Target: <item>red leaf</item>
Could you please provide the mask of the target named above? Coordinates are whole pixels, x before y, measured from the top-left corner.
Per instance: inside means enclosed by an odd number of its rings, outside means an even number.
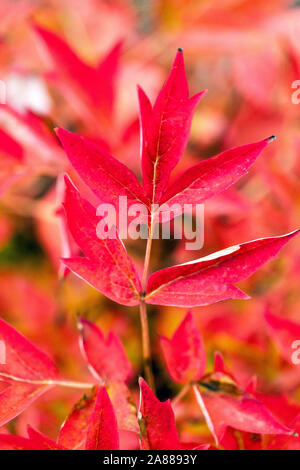
[[[84,88],[86,87],[89,82],[91,86],[92,71],[90,67],[79,59],[77,55],[72,50],[68,44],[64,40],[54,33],[35,24],[34,30],[44,42],[49,50],[58,70],[62,69],[65,72],[76,81]],[[94,90],[90,91],[94,93]]]
[[[246,390],[242,390],[236,383],[233,377],[223,372],[218,372],[218,365],[214,372],[203,377],[199,384],[193,386],[197,401],[201,409],[208,426],[217,444],[221,441],[228,426],[229,427],[250,433],[261,434],[280,434],[291,435],[294,431],[279,423],[262,403]],[[219,358],[218,363],[220,364]]]
[[[66,450],[64,447],[59,445],[54,441],[30,427],[28,427],[28,433],[29,439],[18,436],[12,435],[8,435],[0,434],[0,450]]]
[[[111,331],[105,339],[100,329],[84,318],[81,318],[79,324],[81,334],[80,343],[83,354],[89,365],[91,371],[98,381],[100,380],[109,385],[109,391],[111,400],[113,404],[118,423],[118,427],[124,430],[137,432],[136,412],[136,408],[130,394],[130,392],[125,384],[132,374],[132,369],[123,346],[118,337]]]
[[[253,393],[257,399],[263,402],[270,412],[279,420],[284,424],[289,425],[300,412],[300,408],[299,404],[295,402],[288,396],[284,394],[265,394],[257,393],[254,389]],[[292,429],[297,431],[296,427],[290,426]]]
[[[114,205],[118,211],[120,196],[127,197],[128,206],[133,203],[137,202],[148,206],[148,201],[143,188],[134,173],[127,167],[112,156],[105,150],[89,140],[83,137],[60,128],[57,132],[59,138],[72,165],[83,180],[99,198],[101,203],[109,203]]]
[[[15,156],[21,158],[20,148],[16,146],[20,145],[25,152],[23,160],[31,167],[36,165],[49,167],[50,171],[54,169],[62,169],[65,165],[65,156],[52,130],[51,132],[44,119],[30,112],[24,113],[20,113],[13,108],[6,104],[0,104],[0,124],[7,132],[12,139],[16,141],[14,151]]]
[[[0,130],[0,151],[6,155],[8,155],[18,162],[22,162],[24,157],[24,153],[23,148],[19,143],[3,130],[1,128]]]
[[[0,318],[0,341],[3,341],[5,346],[5,363],[0,365],[0,380],[7,382],[11,384],[0,393],[0,426],[4,424],[18,415],[36,399],[51,387],[51,381],[56,379],[58,375],[57,370],[54,364],[49,358],[22,335]]]
[[[74,239],[87,258],[78,257],[63,259],[64,264],[72,271],[102,293],[113,300],[125,305],[137,305],[139,302],[139,293],[141,288],[139,279],[132,262],[128,256],[125,248],[119,238],[115,228],[112,228],[108,238],[97,238],[97,224],[99,221],[96,216],[96,211],[91,204],[82,198],[70,181],[66,178],[66,183],[67,187],[65,201],[65,208],[67,219],[69,229]]]
[[[204,404],[213,426],[215,435],[218,441],[221,440],[228,425],[233,428],[252,433],[261,434],[280,434],[291,435],[293,431],[277,422],[268,410],[264,406],[264,405],[249,394],[246,393],[239,396],[234,396],[218,391],[219,392],[201,393]]]
[[[192,116],[196,106],[204,93],[204,91],[190,98],[188,96],[188,86],[184,66],[183,54],[181,50],[178,50],[171,72],[152,109],[149,101],[144,92],[139,88],[140,113],[142,138],[142,161],[143,179],[144,185],[150,199],[153,204],[159,204],[164,190],[168,182],[171,171],[177,164],[185,148],[187,142],[191,124]]]
[[[27,381],[43,380],[57,379],[57,370],[53,362],[40,350],[35,346],[21,334],[8,324],[4,320],[0,319],[0,341],[3,341],[5,345],[5,364],[0,364],[0,380],[9,381],[9,382],[15,378]]]
[[[0,393],[0,426],[1,426],[13,419],[25,410],[29,406],[38,398],[52,387],[49,385],[35,385],[30,383],[18,382],[13,382]]]
[[[114,100],[115,85],[122,43],[118,41],[105,58],[101,61],[97,67],[93,67],[83,62],[64,40],[54,33],[39,26],[33,26],[36,32],[46,45],[54,61],[55,69],[59,75],[61,73],[64,80],[68,79],[69,84],[75,83],[88,97],[91,103],[95,106],[101,107],[107,114],[111,114]]]
[[[139,421],[141,441],[141,450],[174,450],[181,449],[181,445],[179,442],[178,434],[175,423],[174,414],[169,401],[161,402],[157,399],[152,391],[148,386],[145,381],[141,378],[139,382],[140,386],[140,400],[138,417]]]
[[[291,436],[275,436],[272,440],[268,445],[267,450],[300,450],[300,437],[299,439],[300,431],[300,413],[289,424],[291,428],[295,431],[295,434]]]
[[[43,434],[37,431],[29,426],[28,429],[28,435],[31,442],[33,446],[34,446],[38,449],[40,448],[43,450],[66,450],[65,448]]]
[[[88,422],[93,411],[97,394],[97,390],[95,387],[89,396],[84,395],[74,406],[71,412],[61,427],[58,439],[59,444],[69,449],[79,450],[83,450],[85,446],[86,436],[88,426]]]
[[[0,434],[0,450],[44,450],[41,446],[37,448],[37,446],[28,439],[23,437],[13,435],[5,434]]]
[[[205,371],[206,363],[206,355],[201,335],[196,324],[192,313],[188,312],[186,316],[177,329],[171,339],[161,337],[160,339],[165,361],[170,375],[174,381],[179,383],[184,384],[199,380]]]
[[[136,416],[137,412],[136,406],[130,391],[127,386],[124,382],[117,382],[109,385],[108,390],[109,394],[116,416],[119,429],[136,433],[138,433],[138,425]]]
[[[98,380],[102,380],[106,383],[124,382],[129,378],[132,373],[132,370],[124,348],[118,337],[111,331],[106,338],[104,336],[100,329],[84,318],[81,318],[79,324],[81,336],[81,344],[83,353],[93,373]]]
[[[236,182],[242,176],[247,173],[248,169],[255,161],[265,147],[274,140],[274,136],[266,139],[253,143],[237,147],[227,150],[216,156],[203,161],[192,167],[182,174],[178,178],[166,191],[162,197],[161,204],[167,203],[170,206],[174,204],[199,204],[223,191]]]
[[[148,281],[146,302],[150,304],[165,305],[172,305],[184,307],[207,305],[222,300],[232,298],[236,299],[241,298],[245,299],[249,297],[232,284],[247,278],[266,262],[270,259],[275,257],[279,250],[300,231],[297,230],[288,234],[276,237],[272,237],[255,240],[228,248],[191,262],[157,271],[150,276]]]
[[[115,94],[116,82],[118,72],[120,57],[122,49],[123,41],[118,41],[107,54],[105,58],[100,61],[97,67],[96,71],[97,75],[98,83],[100,82],[101,86],[98,85],[97,89],[98,97],[98,102],[102,104],[103,108],[107,111],[107,114],[111,114],[113,110],[115,98]]]
[[[105,387],[101,387],[98,392],[93,412],[89,420],[86,443],[86,450],[119,450],[119,440],[116,417],[111,403]]]
[[[225,370],[225,366],[224,359],[221,353],[217,351],[215,352],[214,361],[214,371],[217,372],[226,372]]]
[[[298,351],[300,347],[300,324],[288,319],[279,317],[274,315],[270,313],[266,313],[265,318],[272,338],[278,347],[280,352],[286,361],[293,364],[292,358],[294,354],[298,364],[300,355]]]

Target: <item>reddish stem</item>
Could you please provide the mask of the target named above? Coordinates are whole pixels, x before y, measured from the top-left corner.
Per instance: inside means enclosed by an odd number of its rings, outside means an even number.
[[[144,266],[142,278],[142,296],[140,302],[140,316],[142,335],[142,344],[143,362],[145,377],[149,385],[154,392],[155,388],[154,379],[152,371],[151,361],[151,351],[149,330],[146,304],[144,298],[146,291],[149,266],[151,253],[152,241],[153,222],[153,218],[151,216],[151,222],[148,236],[146,249],[144,262]]]

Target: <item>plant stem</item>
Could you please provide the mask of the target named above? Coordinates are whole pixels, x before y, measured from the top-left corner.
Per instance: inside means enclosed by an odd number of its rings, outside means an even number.
[[[205,405],[199,389],[197,385],[195,383],[193,386],[193,390],[198,404],[202,412],[203,416],[205,419],[207,426],[209,429],[215,441],[217,448],[219,445],[218,438],[215,432],[214,426]]]
[[[146,306],[145,302],[141,299],[140,306],[140,317],[142,333],[142,343],[143,363],[145,376],[146,380],[153,391],[155,390],[154,379],[152,371],[151,362],[151,352],[149,331]]]
[[[72,381],[54,381],[53,384],[56,385],[66,387],[81,389],[85,389],[94,387],[97,384],[80,382]]]
[[[63,386],[65,387],[81,389],[85,389],[94,387],[97,384],[91,383],[79,382],[75,381],[61,380],[51,380],[53,379],[46,380],[48,379],[42,380],[26,379],[1,372],[0,375],[0,379],[1,381],[1,377],[12,380],[13,381],[32,384],[35,385],[49,385],[47,386],[54,385]]]
[[[152,245],[153,227],[153,219],[151,215],[151,222],[150,226],[149,231],[146,248],[144,261],[144,265],[142,277],[142,289],[144,293],[146,292],[147,284],[147,280],[149,267],[151,252]]]
[[[171,403],[173,408],[174,407],[179,403],[179,402],[186,394],[190,389],[191,384],[186,384],[180,391],[173,399]]]
[[[143,362],[145,377],[150,387],[155,391],[154,377],[153,376],[151,362],[151,351],[149,331],[148,321],[147,314],[147,309],[144,297],[141,297],[140,304],[140,318],[142,334],[142,346]],[[152,244],[153,222],[153,218],[151,215],[151,220],[145,253],[144,266],[142,278],[142,288],[143,296],[145,295],[147,286],[147,281],[150,259]]]

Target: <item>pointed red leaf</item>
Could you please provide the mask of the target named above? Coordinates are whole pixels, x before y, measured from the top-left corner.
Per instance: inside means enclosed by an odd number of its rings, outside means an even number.
[[[101,203],[109,203],[114,205],[118,211],[119,205],[119,196],[127,197],[128,208],[133,203],[138,203],[143,204],[147,207],[148,201],[143,188],[134,173],[127,167],[112,156],[105,150],[88,139],[76,134],[70,132],[62,128],[58,128],[57,134],[72,165],[86,184],[87,184],[100,200]]]
[[[174,414],[169,401],[161,402],[157,399],[152,391],[143,379],[141,378],[139,382],[140,386],[140,400],[138,417],[140,429],[141,443],[141,450],[174,450],[181,449],[181,445],[179,442],[178,434],[175,422]]]
[[[45,43],[53,59],[58,70],[62,69],[66,73],[80,84],[84,89],[91,79],[91,68],[81,60],[79,58],[65,41],[57,35],[51,31],[41,27],[42,26],[35,25],[34,30]]]
[[[79,322],[79,326],[81,334],[80,340],[80,344],[83,354],[89,365],[91,371],[98,381],[100,380],[106,383],[109,387],[110,398],[113,404],[118,423],[118,427],[124,430],[137,432],[136,408],[131,396],[130,392],[125,383],[132,374],[132,369],[123,346],[118,337],[111,331],[106,338],[103,334],[100,329],[82,317]]]
[[[97,233],[97,225],[99,221],[96,215],[96,210],[92,205],[82,198],[70,181],[66,178],[66,183],[67,187],[65,201],[65,208],[68,227],[74,239],[87,258],[79,257],[63,259],[64,264],[72,271],[102,293],[113,300],[122,304],[129,305],[137,305],[139,302],[140,282],[133,264],[128,256],[125,248],[118,236],[116,229],[113,226],[108,238],[98,238]]]
[[[285,235],[255,240],[228,248],[191,262],[157,271],[150,276],[148,281],[146,302],[150,304],[165,305],[172,305],[186,307],[206,305],[225,299],[249,298],[249,297],[232,284],[247,278],[266,262],[275,256],[284,245],[300,231],[297,230]]]
[[[18,415],[43,393],[51,387],[51,380],[55,380],[58,376],[56,367],[52,361],[41,351],[37,348],[28,340],[3,320],[0,318],[0,341],[4,343],[5,347],[5,364],[0,363],[0,380],[7,382],[11,384],[0,393],[0,426],[4,424]]]
[[[0,380],[9,381],[16,379],[20,380],[24,379],[26,381],[46,380],[57,379],[57,370],[53,362],[40,350],[15,329],[3,320],[0,318],[0,341],[3,341],[5,348],[5,363],[0,365]]]
[[[97,89],[98,95],[97,101],[102,104],[102,106],[109,116],[112,112],[114,107],[116,82],[117,77],[121,52],[122,51],[123,41],[118,41],[107,54],[105,58],[101,60],[97,67],[96,71],[98,78],[98,85]]]
[[[110,400],[105,387],[101,387],[98,392],[94,408],[89,420],[86,442],[86,450],[119,450],[119,440],[116,417]]]
[[[197,401],[201,409],[208,426],[218,445],[228,427],[251,433],[262,434],[280,434],[291,435],[293,431],[278,422],[261,402],[248,392],[241,389],[236,383],[232,377],[221,372],[214,372],[202,378],[198,386],[193,386]]]
[[[85,395],[75,404],[71,412],[61,427],[58,439],[58,444],[69,449],[78,450],[83,450],[85,447],[86,436],[89,420],[94,408],[97,392],[97,388],[94,388],[89,396]]]
[[[21,158],[20,148],[15,146],[21,145],[24,150],[24,160],[26,161],[28,156],[28,163],[31,165],[49,165],[50,169],[62,169],[65,165],[65,156],[55,136],[48,126],[44,119],[30,112],[24,113],[18,112],[7,104],[0,104],[0,126],[4,128],[11,138],[15,140],[14,151],[10,145],[10,149],[15,153],[15,158]]]
[[[1,128],[0,131],[0,152],[13,158],[15,161],[22,162],[24,157],[24,152],[23,148],[19,143],[3,130]]]
[[[38,449],[47,450],[66,450],[65,448],[43,434],[37,431],[31,427],[29,426],[27,431],[28,433],[29,438],[33,446],[34,446]]]
[[[168,182],[171,171],[177,164],[185,148],[188,138],[193,113],[200,99],[204,92],[198,94],[190,98],[188,95],[188,86],[184,66],[183,54],[180,49],[176,56],[171,72],[156,101],[152,109],[149,101],[144,92],[139,88],[140,111],[142,140],[142,165],[144,185],[148,194],[149,198],[153,204],[159,204],[161,199],[162,194]]]
[[[123,346],[118,337],[111,331],[106,338],[104,336],[100,329],[86,319],[81,318],[79,324],[81,336],[81,349],[93,373],[98,380],[102,380],[106,383],[124,382],[129,378],[132,373],[132,369]]]
[[[38,446],[38,447],[30,440],[26,438],[14,435],[6,434],[0,434],[0,450],[44,450],[42,446]]]
[[[170,206],[174,204],[199,204],[204,202],[208,199],[223,191],[236,182],[242,176],[247,173],[248,169],[255,161],[265,147],[274,140],[274,136],[266,139],[253,143],[237,147],[227,150],[216,156],[203,161],[192,167],[178,177],[178,179],[167,189],[162,198],[161,204],[167,203]]]
[[[214,372],[224,374],[231,378],[234,382],[235,380],[234,376],[226,365],[224,359],[223,355],[219,351],[215,351],[214,356]],[[255,377],[252,377],[248,383],[248,387],[252,388],[252,386],[256,385],[256,381]]]
[[[274,437],[268,445],[266,450],[300,450],[300,413],[290,422],[289,426],[295,431],[295,434],[291,436],[282,436],[278,435]]]
[[[217,351],[216,353],[215,351],[214,362],[214,371],[217,372],[225,372],[225,366],[224,359],[221,353]]]
[[[170,375],[174,381],[179,383],[184,384],[199,380],[205,371],[206,363],[206,355],[200,331],[198,329],[193,314],[189,311],[184,319],[176,330],[171,339],[163,337],[160,338],[161,345],[163,352],[165,361]]]
[[[119,429],[136,433],[138,433],[137,413],[136,405],[131,393],[127,385],[123,382],[117,382],[115,383],[111,383],[108,388],[109,395],[115,412]]]
[[[37,431],[30,427],[28,427],[28,433],[29,439],[18,436],[12,435],[8,435],[0,434],[0,450],[67,450],[66,448],[58,444],[54,441],[43,434]]]
[[[51,385],[40,385],[22,382],[14,382],[0,392],[0,426],[1,426],[10,421],[20,414],[34,402],[34,401],[51,388]]]
[[[300,414],[300,405],[289,397],[288,395],[282,394],[264,394],[258,393],[255,389],[254,394],[258,400],[262,401],[271,413],[281,422],[285,424],[290,426],[293,430],[298,432],[296,428],[290,425],[291,421],[293,421],[295,417]]]
[[[122,43],[121,41],[117,42],[112,49],[102,61],[95,68],[82,61],[78,56],[64,40],[53,32],[39,26],[34,26],[35,30],[46,46],[54,62],[56,72],[62,75],[63,80],[68,80],[70,86],[74,84],[87,95],[91,103],[95,106],[101,107],[104,112],[111,114],[113,107],[115,88],[115,82],[117,75],[119,61]]]

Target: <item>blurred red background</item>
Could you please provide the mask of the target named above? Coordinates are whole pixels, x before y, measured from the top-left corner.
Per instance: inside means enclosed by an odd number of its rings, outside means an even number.
[[[71,0],[19,1],[0,0],[0,79],[5,85],[5,102],[0,108],[0,315],[53,358],[61,371],[71,379],[89,375],[80,355],[77,342],[76,315],[80,314],[95,322],[104,331],[111,329],[120,336],[137,373],[141,372],[139,320],[137,310],[115,304],[71,274],[63,277],[60,257],[66,254],[59,209],[62,187],[60,175],[70,169],[53,129],[61,126],[100,142],[139,175],[139,134],[136,84],[141,85],[153,100],[166,77],[178,46],[183,48],[191,95],[207,87],[208,92],[196,110],[187,150],[174,174],[229,147],[256,141],[274,134],[278,139],[264,151],[247,176],[205,205],[205,229],[204,248],[199,252],[185,252],[183,241],[155,241],[151,266],[152,270],[180,263],[247,240],[290,232],[299,225],[300,201],[300,134],[299,105],[292,98],[297,88],[293,88],[294,80],[300,80],[300,9],[294,1],[206,0],[165,0],[137,1]],[[253,375],[258,375],[258,390],[262,393],[283,393],[296,402],[300,400],[300,370],[282,350],[265,318],[266,311],[300,324],[300,298],[299,239],[295,239],[279,256],[242,284],[242,288],[253,298],[248,301],[233,300],[195,309],[197,323],[204,336],[210,370],[215,349],[221,351],[234,374],[244,386]],[[5,430],[23,435],[28,422],[53,438],[79,394],[69,390],[55,390],[41,399],[16,419],[5,426]],[[176,393],[163,364],[156,334],[171,335],[186,312],[175,307],[151,307],[149,314],[151,326],[158,397],[163,400]],[[181,433],[187,439],[208,432],[195,418],[198,414],[191,405],[189,412],[178,409],[176,418]],[[95,88],[93,70],[110,66],[105,59],[114,47],[118,64]],[[73,67],[52,47],[53,37],[46,32],[56,33],[62,41],[60,52],[66,46],[74,50]],[[128,241],[128,249],[137,265],[141,265],[144,246],[142,242]],[[76,67],[83,72],[79,78],[74,72]]]

